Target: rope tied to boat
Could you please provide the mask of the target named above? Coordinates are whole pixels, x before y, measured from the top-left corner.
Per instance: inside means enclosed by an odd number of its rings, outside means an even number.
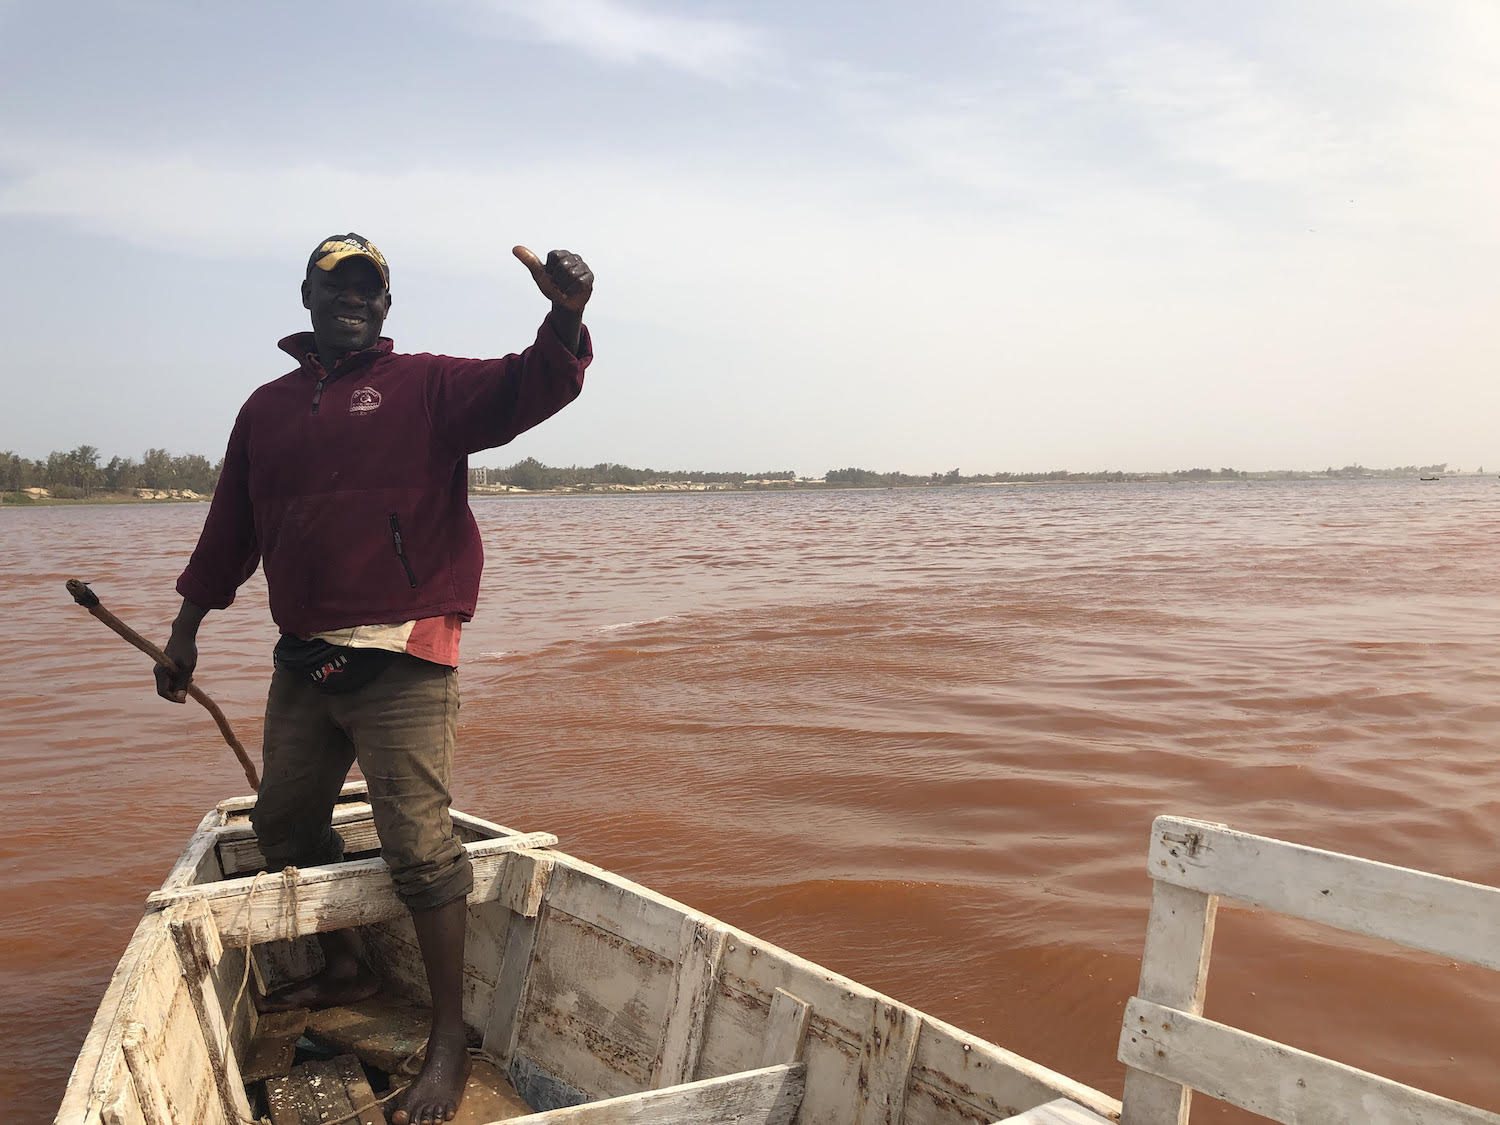
[[[255,873],[248,892],[238,914],[237,921],[245,922],[246,943],[244,948],[245,964],[240,985],[230,1010],[228,1023],[231,1027],[238,1015],[239,1008],[245,996],[250,978],[254,944],[249,940],[252,903],[261,881],[268,873],[261,869]],[[282,883],[290,899],[290,934],[286,940],[292,940],[299,936],[297,921],[297,890],[300,874],[296,866],[288,866],[282,870]]]
[[[251,962],[253,955],[253,946],[249,937],[249,928],[246,924],[246,943],[244,947],[244,968],[241,982],[234,1001],[230,1008],[229,1019],[226,1025],[226,1034],[232,1029],[237,1018],[240,1005],[246,993],[251,972]],[[239,913],[243,916],[249,916],[251,904],[261,880],[267,874],[264,870],[255,872],[249,891]]]
[[[289,901],[289,909],[283,913],[288,921],[289,932],[284,940],[292,941],[300,936],[298,918],[298,890],[300,878],[300,873],[297,867],[289,865],[283,869],[282,874],[283,885],[286,890]]]

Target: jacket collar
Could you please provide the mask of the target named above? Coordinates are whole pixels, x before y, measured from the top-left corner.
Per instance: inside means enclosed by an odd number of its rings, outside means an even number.
[[[303,371],[316,377],[322,372],[321,363],[318,357],[314,333],[309,330],[287,336],[278,342],[278,347],[297,361]],[[348,353],[337,362],[333,374],[343,374],[369,363],[393,351],[393,338],[381,336],[374,345],[360,351]]]

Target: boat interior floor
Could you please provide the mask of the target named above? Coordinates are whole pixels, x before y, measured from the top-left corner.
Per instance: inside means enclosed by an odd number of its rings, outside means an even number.
[[[366,1125],[384,1125],[386,1103],[411,1080],[420,1066],[429,1020],[428,1011],[382,994],[357,1003],[313,1011],[302,1009],[262,1016],[249,1050],[244,1075],[252,1105],[267,1115],[273,1125],[327,1125],[341,1119]],[[454,1125],[478,1125],[525,1116],[532,1112],[497,1065],[473,1050],[471,1074]]]

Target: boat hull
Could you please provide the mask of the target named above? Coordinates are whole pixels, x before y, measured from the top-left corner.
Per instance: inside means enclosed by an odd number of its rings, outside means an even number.
[[[656,1097],[723,1097],[765,1087],[785,1100],[794,1086],[803,1125],[962,1125],[997,1121],[1063,1097],[1112,1119],[1120,1103],[1081,1084],[554,847],[556,839],[453,813],[477,875],[469,904],[462,1008],[473,1037],[537,1114],[609,1099]],[[206,817],[148,908],[119,965],[81,1052],[56,1121],[60,1124],[232,1122],[251,1114],[240,1072],[258,1018],[241,987],[269,988],[316,968],[319,931],[355,927],[390,993],[417,1006],[430,1003],[414,932],[379,858],[363,857],[375,840],[361,786],[347,786],[334,818],[349,858],[329,867],[266,874],[248,822],[249,798],[225,801]]]

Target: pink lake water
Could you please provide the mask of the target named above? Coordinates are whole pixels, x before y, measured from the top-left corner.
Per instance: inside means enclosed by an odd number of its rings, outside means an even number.
[[[1500,883],[1500,599],[1500,480],[951,488],[919,490],[476,500],[489,558],[479,615],[465,630],[457,806],[523,829],[556,831],[565,848],[1117,1096],[1124,1072],[1114,1058],[1122,1007],[1135,988],[1149,899],[1145,854],[1151,817],[1168,812],[1481,882]],[[104,985],[142,909],[207,807],[246,786],[206,713],[156,699],[148,662],[70,602],[63,580],[88,579],[114,613],[163,640],[178,601],[171,589],[207,511],[200,505],[0,509],[0,609],[10,633],[0,685],[0,872],[7,907],[0,943],[0,1094],[18,1121],[50,1120]],[[1208,987],[1207,1015],[1500,1112],[1500,987],[1492,973],[1224,905]],[[274,631],[259,577],[204,627],[198,679],[255,747]],[[1194,1121],[1253,1120],[1200,1098]]]

